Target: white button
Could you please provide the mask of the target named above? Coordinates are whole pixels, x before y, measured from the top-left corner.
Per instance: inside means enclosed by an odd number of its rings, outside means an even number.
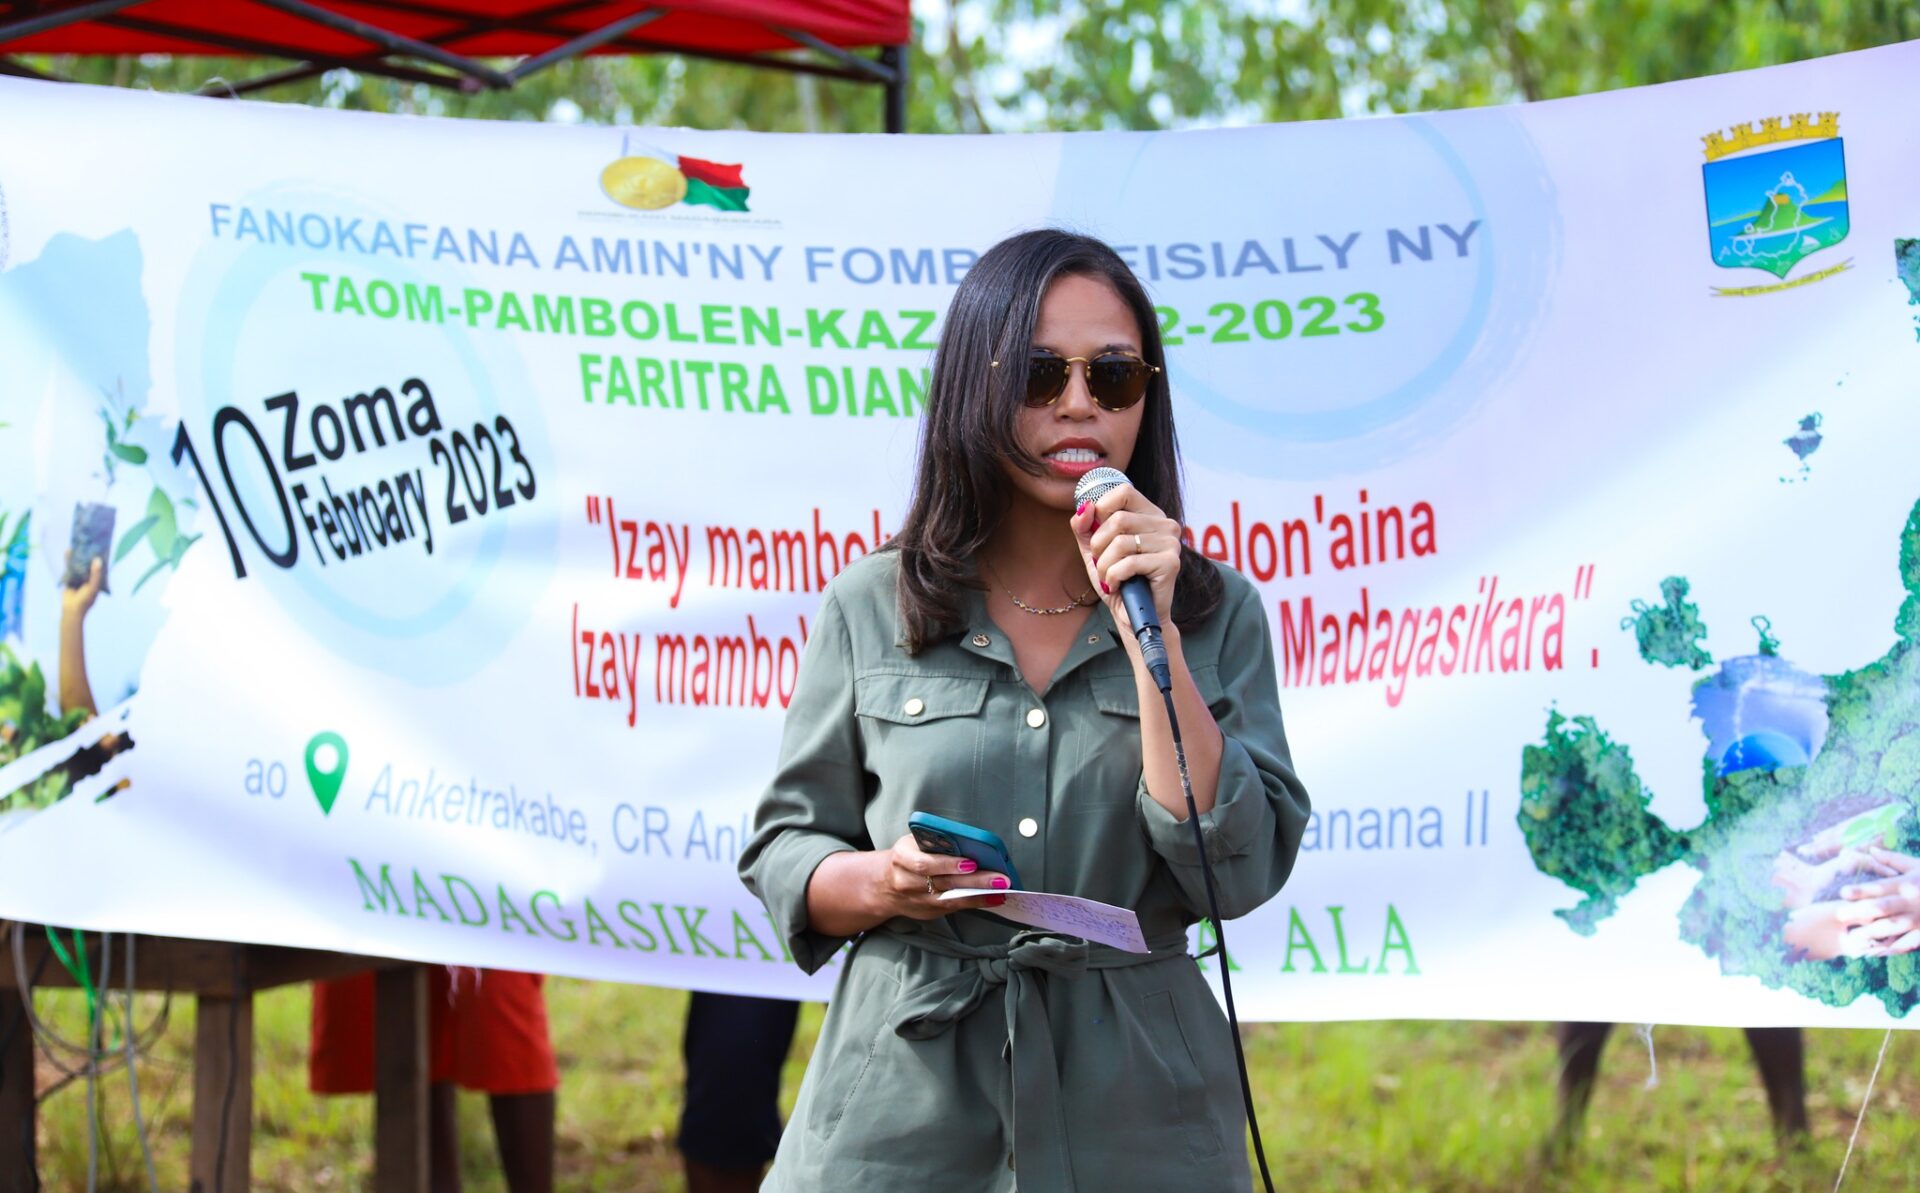
[[[1034,818],[1028,817],[1021,820],[1017,827],[1021,836],[1029,838],[1036,836],[1039,830],[1039,825]]]
[[[1046,722],[1046,713],[1041,709],[1037,708],[1029,711],[1026,717],[1027,724],[1033,728],[1038,729],[1044,726]]]
[[[984,634],[975,634],[971,641],[974,646],[984,648],[991,644],[988,636]]]
[[[922,699],[915,697],[905,701],[904,710],[907,715],[916,717],[924,713],[925,705]]]

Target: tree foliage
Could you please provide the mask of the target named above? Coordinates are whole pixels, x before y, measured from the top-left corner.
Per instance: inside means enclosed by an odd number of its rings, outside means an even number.
[[[1552,710],[1543,742],[1523,749],[1519,824],[1538,869],[1588,895],[1577,907],[1554,912],[1579,934],[1592,935],[1599,922],[1613,913],[1617,898],[1631,890],[1642,876],[1653,873],[1682,856],[1687,842],[1647,809],[1651,798],[1635,771],[1629,750],[1611,739],[1589,716],[1567,718]]]
[[[1680,937],[1716,959],[1726,974],[1747,975],[1839,1007],[1870,995],[1899,1017],[1920,1003],[1920,952],[1884,957],[1803,958],[1782,937],[1789,914],[1774,878],[1776,860],[1831,826],[1883,809],[1865,833],[1898,852],[1920,857],[1920,644],[1911,632],[1920,586],[1920,503],[1914,504],[1902,534],[1898,559],[1908,598],[1894,627],[1900,636],[1885,654],[1864,666],[1824,678],[1829,729],[1819,751],[1806,766],[1750,767],[1722,774],[1713,756],[1702,761],[1705,820],[1682,834],[1649,811],[1650,798],[1624,745],[1614,742],[1592,719],[1549,712],[1544,742],[1522,750],[1520,827],[1538,868],[1588,896],[1576,908],[1556,912],[1580,933],[1589,935],[1639,879],[1680,858],[1701,872],[1701,879],[1679,914]],[[1662,584],[1668,610],[1684,607],[1697,622],[1682,581]],[[1669,662],[1655,651],[1647,661]]]
[[[6,765],[47,744],[72,734],[90,714],[81,709],[59,714],[49,712],[48,683],[37,661],[23,665],[11,649],[0,643],[0,766]],[[0,812],[45,807],[64,797],[73,785],[70,772],[64,769],[57,769],[10,793],[0,794]]]
[[[1920,999],[1918,956],[1798,960],[1780,941],[1787,916],[1770,876],[1775,855],[1838,820],[1889,801],[1903,813],[1887,833],[1892,849],[1912,855],[1920,850],[1920,650],[1904,640],[1883,657],[1862,668],[1830,677],[1829,710],[1834,730],[1811,766],[1747,770],[1716,777],[1709,766],[1705,775],[1709,817],[1691,833],[1689,862],[1702,870],[1702,880],[1680,912],[1681,937],[1718,959],[1724,973],[1751,975],[1833,1005],[1845,1005],[1864,995],[1878,996],[1891,1014],[1904,1016]]]
[[[1639,652],[1643,660],[1669,667],[1684,666],[1697,671],[1712,663],[1711,654],[1700,644],[1708,633],[1697,606],[1686,599],[1691,586],[1683,576],[1668,576],[1660,582],[1662,603],[1656,606],[1638,598],[1631,603],[1632,616],[1622,620],[1622,627],[1634,630]]]
[[[1083,0],[917,0],[910,68],[909,130],[919,132],[1139,129],[1295,120],[1453,108],[1573,95],[1768,65],[1920,37],[1920,7],[1902,0]],[[787,131],[868,132],[882,128],[882,92],[874,86],[674,57],[594,57],[537,73],[511,92],[463,94],[341,70],[260,93],[266,98],[323,106],[416,114]],[[28,60],[34,65],[80,81],[180,92],[286,65],[263,60],[152,57]]]

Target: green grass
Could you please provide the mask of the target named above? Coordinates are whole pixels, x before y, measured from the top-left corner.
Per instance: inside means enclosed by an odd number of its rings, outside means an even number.
[[[1810,1031],[1807,1076],[1814,1137],[1806,1148],[1781,1156],[1770,1137],[1766,1103],[1739,1031],[1720,1029],[1657,1028],[1660,1084],[1649,1091],[1646,1050],[1628,1029],[1611,1041],[1580,1151],[1557,1170],[1541,1166],[1538,1147],[1551,1121],[1555,1060],[1550,1028],[1543,1024],[1396,1022],[1317,1025],[1260,1025],[1247,1029],[1249,1057],[1277,1186],[1288,1189],[1471,1193],[1519,1190],[1831,1190],[1882,1036],[1877,1032]],[[560,1188],[570,1190],[681,1190],[672,1143],[680,1081],[679,1032],[686,995],[671,991],[554,979],[548,998],[563,1075],[559,1114]],[[308,991],[293,987],[258,999],[254,1169],[256,1188],[275,1190],[362,1189],[369,1181],[371,1121],[367,1098],[315,1098],[304,1089]],[[1895,1036],[1844,1187],[1852,1193],[1920,1186],[1920,1067],[1913,1062],[1920,1044],[1902,1032]],[[186,1188],[191,1082],[192,1004],[177,998],[167,1031],[141,1066],[142,1097],[163,1189]],[[53,1092],[41,1111],[42,1175],[50,1191],[85,1188],[86,1118],[83,1086]],[[101,1188],[134,1191],[146,1188],[122,1072],[102,1087]],[[500,1189],[483,1097],[461,1096],[465,1187],[482,1192]],[[71,992],[45,992],[35,1004],[59,1029],[79,1035],[85,1007]],[[789,1109],[821,1018],[811,1005],[788,1070],[784,1098]],[[159,1009],[158,997],[140,998],[142,1021]],[[43,1065],[42,1085],[58,1075]]]

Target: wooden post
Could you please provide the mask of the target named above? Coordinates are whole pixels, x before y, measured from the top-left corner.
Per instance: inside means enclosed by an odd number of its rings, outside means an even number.
[[[35,1089],[33,1037],[22,995],[14,989],[0,989],[0,1193],[27,1193],[35,1187]]]
[[[253,1005],[250,991],[238,991],[231,995],[200,995],[197,1000],[192,1141],[190,1172],[192,1193],[244,1193],[249,1189],[253,1056]]]
[[[429,1044],[426,970],[422,966],[411,965],[377,970],[375,1005],[375,1193],[426,1193],[429,1187]]]

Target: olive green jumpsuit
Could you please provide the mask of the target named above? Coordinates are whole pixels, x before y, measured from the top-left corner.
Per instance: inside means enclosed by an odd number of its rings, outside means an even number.
[[[766,1186],[775,1191],[1114,1193],[1123,1190],[1248,1190],[1242,1104],[1227,1021],[1187,949],[1186,931],[1207,909],[1193,830],[1148,796],[1142,777],[1139,701],[1131,663],[1105,607],[1096,607],[1042,696],[1026,683],[979,590],[966,592],[966,629],[911,656],[902,643],[894,594],[898,556],[884,551],[852,564],[829,585],[788,710],[779,762],[739,866],[745,882],[765,903],[802,969],[842,966],[827,1018]],[[1279,709],[1268,623],[1253,585],[1224,566],[1225,600],[1203,624],[1182,627],[1182,654],[1225,739],[1214,808],[1200,818],[1224,916],[1242,916],[1276,894],[1289,874],[1308,815],[1308,799],[1291,766]],[[975,909],[925,923],[898,917],[850,942],[809,929],[806,891],[813,869],[833,851],[891,847],[918,809],[991,830],[1004,840],[1026,889],[1077,895],[1135,909],[1152,953],[1146,957],[1030,930]]]

